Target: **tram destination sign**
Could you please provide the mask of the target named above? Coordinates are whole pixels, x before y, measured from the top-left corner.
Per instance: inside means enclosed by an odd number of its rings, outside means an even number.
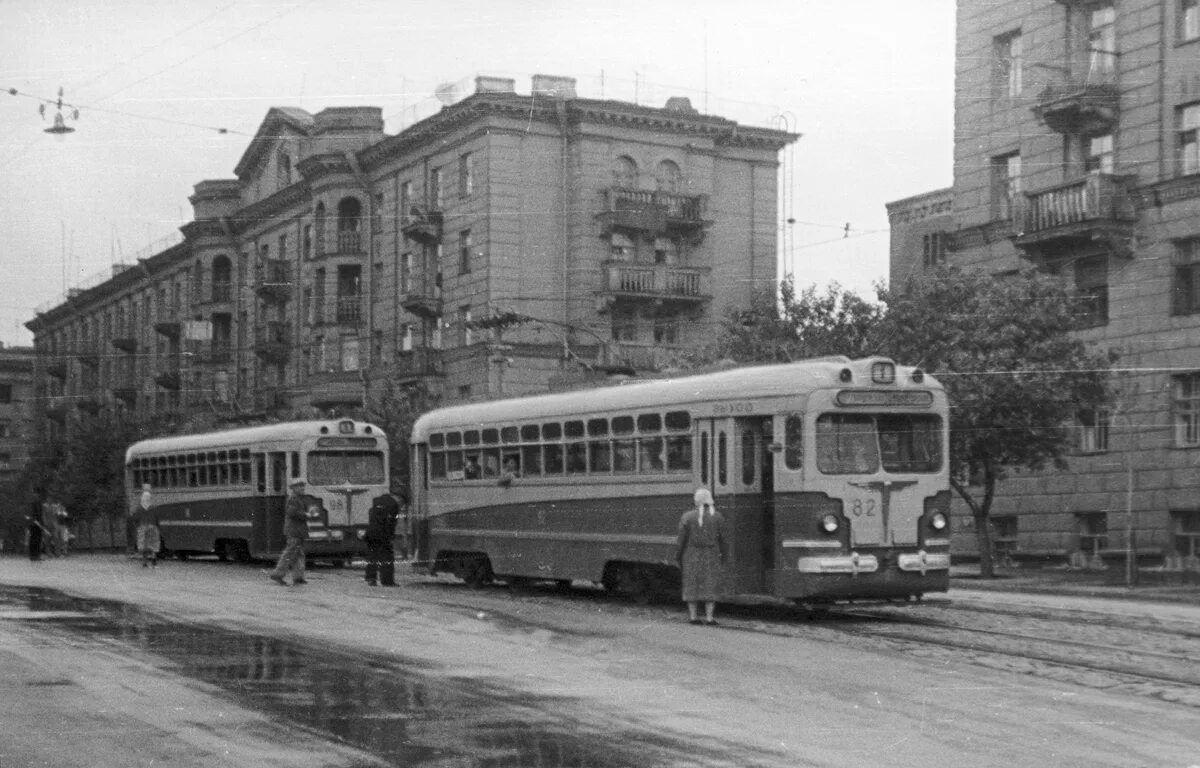
[[[839,406],[850,407],[927,407],[933,404],[933,393],[925,390],[907,391],[875,390],[844,390],[837,393],[836,402]]]

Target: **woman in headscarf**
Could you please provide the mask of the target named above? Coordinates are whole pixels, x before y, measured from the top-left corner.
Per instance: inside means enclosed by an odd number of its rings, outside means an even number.
[[[708,489],[700,488],[694,492],[694,508],[683,514],[679,522],[677,540],[677,559],[682,572],[682,598],[687,604],[690,624],[717,625],[714,616],[715,604],[720,594],[723,568],[727,558],[728,550],[724,528],[724,517],[716,510],[712,496]],[[698,614],[699,602],[704,602],[705,620],[701,621]]]

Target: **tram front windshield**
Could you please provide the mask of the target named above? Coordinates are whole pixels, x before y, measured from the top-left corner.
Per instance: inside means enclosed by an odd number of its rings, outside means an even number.
[[[356,485],[380,485],[386,483],[386,476],[383,453],[375,451],[313,451],[308,454],[308,483],[315,486]]]
[[[942,468],[942,421],[939,416],[926,414],[824,414],[817,419],[816,442],[818,470],[825,474],[873,474],[881,470],[891,473],[934,473]]]

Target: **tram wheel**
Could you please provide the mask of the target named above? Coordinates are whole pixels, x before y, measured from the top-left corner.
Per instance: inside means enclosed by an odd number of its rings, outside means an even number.
[[[188,552],[180,550],[176,550],[174,554],[177,560],[182,561],[188,560],[189,554]]]
[[[490,563],[484,555],[463,560],[462,566],[462,578],[470,589],[477,589],[490,583],[493,577]]]

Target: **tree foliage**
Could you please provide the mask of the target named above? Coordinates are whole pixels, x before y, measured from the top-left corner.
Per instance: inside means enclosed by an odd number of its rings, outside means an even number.
[[[732,307],[726,312],[717,341],[701,353],[702,363],[726,359],[741,363],[762,362],[786,362],[829,355],[863,356],[868,353],[869,333],[879,321],[883,307],[878,304],[869,302],[835,284],[820,294],[815,286],[809,286],[798,293],[790,275],[780,283],[778,296],[772,291],[760,292],[754,296],[749,308]]]
[[[400,387],[387,380],[382,383],[379,393],[368,401],[361,414],[362,418],[380,427],[387,436],[390,448],[390,462],[389,473],[394,485],[400,485],[410,496],[410,457],[409,440],[415,421],[423,414],[436,406],[438,398],[422,385]]]

